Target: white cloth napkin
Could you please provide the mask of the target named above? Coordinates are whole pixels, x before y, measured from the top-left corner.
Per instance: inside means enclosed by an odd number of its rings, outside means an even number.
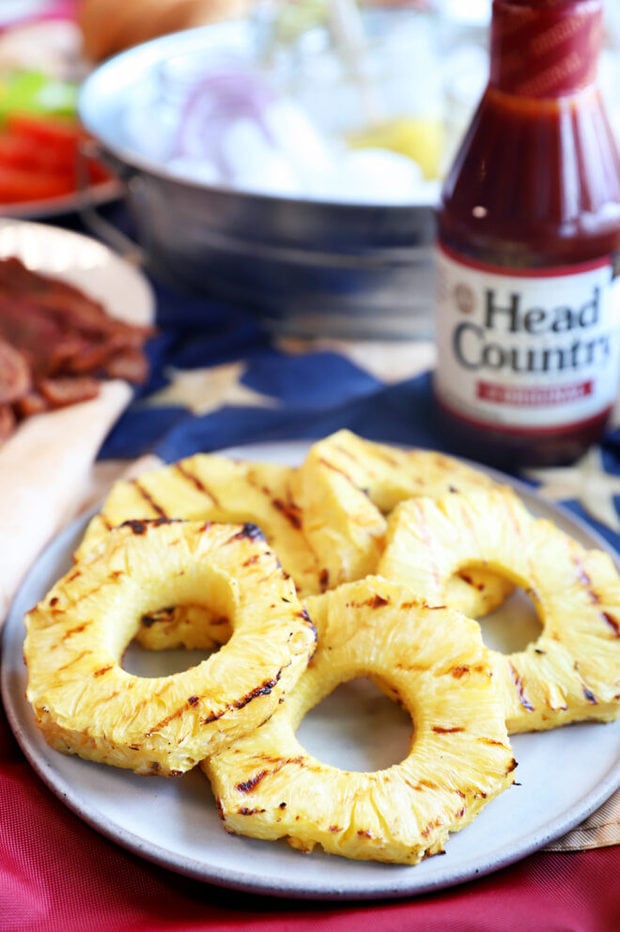
[[[67,522],[79,512],[90,492],[93,474],[93,464],[103,440],[131,398],[131,389],[125,381],[115,380],[103,384],[97,398],[52,412],[32,417],[23,423],[12,437],[0,447],[0,627],[4,621],[12,599],[26,572],[46,544]]]

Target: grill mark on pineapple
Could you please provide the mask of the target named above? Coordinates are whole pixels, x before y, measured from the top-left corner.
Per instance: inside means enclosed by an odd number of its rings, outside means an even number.
[[[466,583],[473,588],[480,592],[482,592],[486,589],[486,585],[484,581],[480,579],[476,580],[465,570],[460,570],[462,571],[458,571],[456,575],[462,579]]]
[[[357,485],[349,473],[344,468],[337,465],[334,462],[329,460],[324,457],[319,457],[319,463],[330,471],[342,476],[349,485],[354,488],[357,489],[367,495],[367,490],[361,489]],[[355,458],[351,457],[353,460],[355,463]]]
[[[377,609],[382,608],[390,604],[390,599],[386,597],[382,596],[378,593],[373,593],[369,598],[359,601],[353,601],[349,603],[347,607],[350,607],[354,609],[362,609],[366,608]]]
[[[582,684],[582,691],[585,698],[590,704],[597,705],[599,704],[597,698],[588,687],[584,684]]]
[[[63,640],[67,639],[71,637],[75,634],[80,634],[90,626],[91,622],[88,621],[67,630],[63,635]]]
[[[513,664],[509,663],[509,666],[512,678],[517,690],[518,698],[521,705],[526,711],[531,712],[535,711],[534,707],[526,695],[524,689],[523,679],[516,669]]]
[[[92,654],[92,650],[82,650],[79,654],[72,658],[66,663],[57,668],[57,672],[61,672],[69,668],[75,664],[80,662],[86,657]]]
[[[300,530],[302,526],[302,521],[299,507],[293,500],[286,500],[273,494],[272,490],[266,485],[255,482],[252,475],[248,474],[248,483],[267,499],[274,510],[280,513],[291,526],[296,530]]]
[[[505,746],[503,742],[497,739],[493,739],[483,736],[476,739],[479,743],[491,746],[503,747]]]
[[[167,516],[165,509],[159,504],[153,496],[139,480],[140,479],[134,479],[130,482],[134,487],[134,489],[143,500],[152,508],[156,515],[163,517]]]
[[[427,790],[433,791],[439,789],[439,785],[433,781],[426,779],[422,779],[415,783],[410,782],[407,778],[404,782],[406,786],[416,792],[424,792]]]
[[[239,710],[247,705],[254,699],[261,696],[270,694],[273,689],[277,686],[282,674],[282,670],[278,670],[276,676],[256,687],[244,696],[221,710],[211,713],[201,720],[201,724],[205,725],[209,725],[223,717],[226,713],[233,709]],[[185,711],[182,709],[174,713],[171,718],[175,717]],[[164,722],[168,722],[165,718]]]
[[[593,588],[591,579],[580,562],[577,562],[578,575],[578,579],[581,585],[586,589],[591,602],[594,604],[600,604],[601,600],[598,592]],[[615,637],[620,637],[620,624],[615,616],[611,613],[604,609],[601,609],[601,615],[606,624],[611,628]]]
[[[604,620],[611,628],[615,637],[620,637],[620,625],[617,619],[607,611],[603,610],[601,613]]]
[[[208,499],[214,506],[219,507],[220,505],[218,498],[203,482],[200,477],[191,471],[182,460],[172,466],[173,472],[178,473],[182,481],[187,482]]]
[[[424,838],[428,838],[434,830],[440,828],[443,824],[443,820],[438,817],[428,822],[426,826],[421,830],[421,834]]]
[[[251,793],[257,788],[264,779],[276,774],[285,767],[294,764],[303,767],[305,761],[301,755],[293,758],[274,758],[272,761],[272,766],[264,768],[256,773],[250,778],[235,785],[235,789],[241,793]],[[284,808],[287,803],[280,803],[280,808]]]
[[[93,672],[93,677],[97,678],[103,675],[113,669],[114,669],[114,666],[110,664],[97,670]]]
[[[249,780],[236,784],[235,789],[241,793],[251,793],[262,781],[266,777],[270,774],[277,772],[278,767],[272,771],[267,769],[263,769],[251,777]]]
[[[431,730],[437,734],[447,734],[462,733],[466,731],[465,727],[459,726],[449,726],[433,725]]]
[[[256,564],[261,560],[262,554],[254,554],[240,564],[244,567],[250,567]]]

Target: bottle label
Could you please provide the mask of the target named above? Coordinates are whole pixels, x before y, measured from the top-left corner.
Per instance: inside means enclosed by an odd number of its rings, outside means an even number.
[[[594,83],[603,33],[603,12],[600,0],[552,0],[548,3],[537,0],[516,3],[509,0],[494,0],[491,30],[491,84],[502,91],[522,97],[540,98],[555,97],[576,92]]]
[[[620,280],[611,257],[570,267],[535,269],[504,268],[478,263],[440,246],[437,251],[437,302],[436,325],[437,363],[435,383],[438,396],[450,410],[477,425],[522,431],[565,428],[595,417],[613,406],[618,390],[620,351]]]

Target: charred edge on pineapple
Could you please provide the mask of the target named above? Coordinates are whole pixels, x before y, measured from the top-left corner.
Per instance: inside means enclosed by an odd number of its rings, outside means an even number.
[[[299,613],[297,613],[298,617],[302,618],[306,624],[311,630],[314,636],[315,644],[318,639],[318,634],[316,626],[312,620],[306,607],[304,605]],[[283,599],[283,601],[287,602],[287,599]]]
[[[231,537],[229,542],[232,541],[241,540],[245,538],[252,540],[262,541],[266,542],[265,536],[262,530],[255,524],[251,522],[247,522],[243,524],[241,531],[240,531]]]
[[[140,624],[148,629],[157,623],[170,621],[175,613],[175,606],[168,606],[153,612],[141,615],[140,620]]]
[[[126,527],[130,529],[136,535],[142,535],[146,533],[150,527],[156,527],[168,524],[177,523],[180,519],[171,518],[166,516],[149,519],[129,519],[123,522],[120,526],[121,528]]]

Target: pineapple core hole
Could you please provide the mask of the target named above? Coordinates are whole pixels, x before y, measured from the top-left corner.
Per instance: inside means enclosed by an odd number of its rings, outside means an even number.
[[[531,643],[536,642],[542,631],[542,625],[533,602],[524,589],[516,587],[499,608],[479,620],[483,641],[487,647],[504,654],[509,654],[523,651]]]
[[[150,678],[173,675],[184,671],[196,666],[209,656],[211,652],[200,649],[169,649],[154,651],[148,650],[133,640],[128,647],[124,656],[122,666],[124,670],[134,676]]]
[[[378,771],[399,763],[407,757],[411,746],[413,725],[411,715],[382,693],[375,684],[366,678],[356,678],[340,685],[305,716],[297,731],[297,737],[304,748],[323,763],[345,770],[364,772]]]
[[[190,604],[164,607],[141,616],[138,632],[125,651],[122,664],[124,670],[134,676],[153,677],[172,675],[194,667],[217,651],[231,637],[231,625],[226,615],[201,605]]]

